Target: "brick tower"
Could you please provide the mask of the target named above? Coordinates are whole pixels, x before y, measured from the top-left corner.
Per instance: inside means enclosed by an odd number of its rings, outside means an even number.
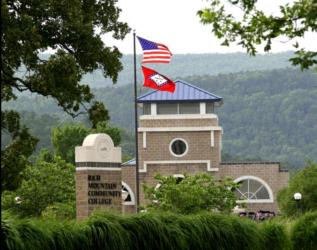
[[[212,94],[188,83],[178,80],[175,93],[156,91],[144,95],[138,98],[138,102],[143,104],[143,114],[139,118],[139,156],[140,182],[154,185],[154,176],[158,173],[165,175],[180,175],[186,173],[194,174],[200,172],[218,172],[221,159],[221,141],[222,129],[218,123],[218,117],[214,113],[214,108],[221,103],[222,98]],[[142,191],[140,196],[142,204],[143,198]]]
[[[137,102],[143,107],[143,113],[139,118],[138,138],[139,148],[139,160],[140,202],[141,206],[145,203],[142,183],[153,186],[158,184],[154,177],[158,174],[179,177],[184,174],[195,174],[203,172],[219,177],[230,176],[236,182],[240,183],[239,189],[235,190],[238,203],[245,203],[248,211],[268,210],[278,212],[276,197],[278,190],[287,185],[290,173],[281,169],[278,162],[229,162],[223,163],[221,157],[223,128],[219,125],[218,117],[214,112],[215,107],[222,105],[222,98],[186,82],[181,80],[176,80],[176,89],[174,93],[158,91],[152,91],[139,97]],[[135,160],[131,160],[122,164],[122,179],[127,189],[129,189],[130,197],[135,197]],[[134,198],[123,203],[123,212],[134,212]]]

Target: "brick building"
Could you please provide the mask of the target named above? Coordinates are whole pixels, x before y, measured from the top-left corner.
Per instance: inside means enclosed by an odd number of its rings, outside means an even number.
[[[138,98],[138,103],[143,107],[143,113],[139,118],[138,136],[139,140],[139,171],[140,183],[156,186],[157,184],[154,178],[156,174],[180,176],[185,173],[192,174],[203,172],[219,177],[231,176],[235,182],[241,183],[236,192],[238,202],[245,203],[248,211],[268,210],[278,212],[276,197],[278,191],[288,183],[289,173],[281,169],[279,162],[252,162],[244,163],[222,162],[221,157],[223,130],[218,121],[218,117],[213,110],[222,103],[222,98],[183,81],[176,80],[176,91],[173,93],[157,91],[152,91]],[[135,159],[122,164],[122,179],[124,194],[123,212],[134,212],[135,196]],[[140,205],[144,204],[144,193],[140,185]]]

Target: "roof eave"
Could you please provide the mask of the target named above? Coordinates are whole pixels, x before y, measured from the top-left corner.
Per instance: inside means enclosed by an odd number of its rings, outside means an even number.
[[[213,99],[215,100],[210,99],[206,99],[190,100],[137,100],[137,103],[191,103],[208,102],[212,103],[217,102],[221,102],[223,98],[218,98],[220,99]]]

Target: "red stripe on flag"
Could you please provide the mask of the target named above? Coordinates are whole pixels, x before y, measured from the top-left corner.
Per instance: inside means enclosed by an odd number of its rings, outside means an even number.
[[[147,55],[149,56],[144,56],[143,59],[148,58],[160,58],[169,59],[172,57],[166,56],[157,56],[153,55],[155,56]]]

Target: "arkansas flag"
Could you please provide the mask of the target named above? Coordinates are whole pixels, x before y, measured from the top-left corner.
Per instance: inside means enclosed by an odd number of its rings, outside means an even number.
[[[142,70],[144,75],[144,82],[143,86],[148,87],[162,91],[174,92],[176,84],[171,80],[165,76],[149,68],[142,66]]]

